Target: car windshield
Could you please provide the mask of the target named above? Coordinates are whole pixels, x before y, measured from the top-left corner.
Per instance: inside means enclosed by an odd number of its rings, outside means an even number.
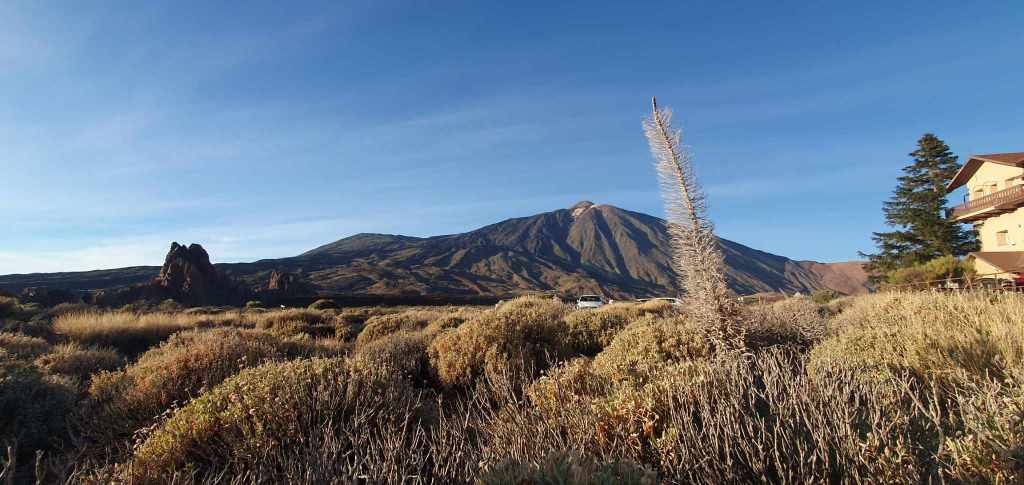
[[[578,300],[581,302],[599,302],[601,301],[600,297],[596,296],[583,296]]]

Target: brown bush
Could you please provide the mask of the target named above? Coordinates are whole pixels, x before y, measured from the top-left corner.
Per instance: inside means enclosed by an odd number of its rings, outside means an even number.
[[[76,378],[81,382],[88,382],[92,375],[101,371],[112,371],[124,364],[124,358],[113,349],[84,347],[76,343],[55,345],[50,352],[37,358],[35,364],[50,374],[60,374]]]
[[[44,375],[37,367],[23,361],[14,361],[5,359],[0,356],[0,443],[9,446],[17,445],[22,458],[28,458],[35,450],[49,448],[67,438],[67,426],[66,417],[71,410],[74,402],[75,389],[73,385],[59,378]]]
[[[483,312],[455,329],[441,333],[431,344],[429,350],[430,362],[444,386],[459,386],[468,385],[485,372],[488,366],[518,362],[523,362],[529,368],[539,370],[547,366],[549,360],[571,354],[565,343],[566,327],[562,319],[568,310],[567,306],[547,298],[533,297],[520,297],[506,303],[495,309]]]
[[[384,336],[358,347],[353,355],[353,359],[363,361],[375,368],[386,369],[390,372],[403,377],[419,386],[425,385],[432,380],[430,364],[427,351],[433,336],[425,332],[400,332]]]
[[[308,308],[311,310],[325,310],[337,308],[338,306],[333,300],[327,299],[318,299],[309,305]]]
[[[50,351],[51,346],[46,340],[36,337],[32,337],[18,333],[0,332],[0,348],[12,357],[22,359],[30,359],[46,353]]]
[[[8,297],[0,295],[0,317],[12,317],[19,313],[19,307],[18,300],[12,297]]]

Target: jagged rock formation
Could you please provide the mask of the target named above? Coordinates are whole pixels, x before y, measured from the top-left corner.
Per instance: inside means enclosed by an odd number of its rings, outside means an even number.
[[[275,270],[271,271],[269,277],[265,286],[258,289],[258,298],[266,303],[276,304],[281,301],[289,299],[312,296],[317,294],[316,287],[303,279],[300,274],[284,271]]]
[[[173,242],[157,277],[147,283],[118,288],[100,290],[92,297],[95,304],[107,306],[117,306],[136,301],[161,301],[167,299],[172,299],[186,305],[192,306],[218,304],[238,304],[245,299],[246,293],[233,279],[220,273],[210,261],[208,253],[199,243],[186,246]]]

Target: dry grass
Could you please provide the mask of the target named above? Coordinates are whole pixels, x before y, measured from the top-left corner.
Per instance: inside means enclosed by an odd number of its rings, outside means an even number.
[[[182,330],[212,323],[208,315],[194,315],[182,313],[163,313],[139,314],[128,312],[108,312],[104,313],[71,313],[57,317],[54,322],[54,331],[59,334],[84,345],[112,347],[127,355],[136,355],[166,339],[171,335]]]
[[[50,352],[37,358],[34,363],[46,372],[52,374],[58,374],[73,377],[84,383],[89,381],[92,375],[102,371],[112,371],[124,364],[124,358],[113,349],[105,348],[84,347],[76,343],[68,343],[54,346]]]

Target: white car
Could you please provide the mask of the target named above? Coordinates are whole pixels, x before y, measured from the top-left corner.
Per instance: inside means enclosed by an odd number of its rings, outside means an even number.
[[[596,295],[583,295],[578,298],[576,305],[577,309],[594,308],[600,308],[605,304],[600,296]]]

